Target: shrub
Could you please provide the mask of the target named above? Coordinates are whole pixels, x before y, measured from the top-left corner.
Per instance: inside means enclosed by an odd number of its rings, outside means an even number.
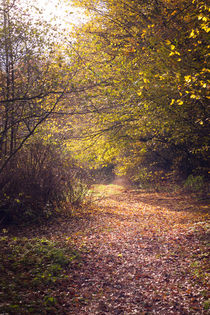
[[[188,176],[184,184],[184,188],[189,191],[196,192],[201,192],[204,186],[204,180],[203,176],[193,176],[192,174]]]
[[[24,148],[1,174],[0,183],[0,220],[7,221],[21,219],[36,219],[41,216],[47,217],[53,214],[58,207],[65,202],[78,205],[82,202],[90,183],[89,178],[85,170],[76,165],[75,161],[70,157],[66,157],[57,146],[50,144],[45,144],[37,141]]]

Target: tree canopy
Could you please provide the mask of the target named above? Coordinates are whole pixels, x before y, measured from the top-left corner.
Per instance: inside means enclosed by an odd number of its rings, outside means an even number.
[[[83,6],[90,12],[92,19],[77,31],[75,46],[81,57],[83,64],[83,79],[91,81],[104,77],[108,83],[97,88],[85,95],[81,93],[81,99],[96,109],[96,114],[86,121],[86,137],[92,144],[88,161],[95,160],[105,163],[115,163],[121,172],[131,172],[133,177],[138,177],[146,168],[148,172],[163,171],[171,172],[185,177],[193,172],[206,174],[207,166],[209,118],[208,117],[208,75],[209,71],[207,67],[209,20],[208,16],[209,8],[205,1],[138,1],[115,0],[111,1],[87,1],[83,0],[74,2],[78,5]]]

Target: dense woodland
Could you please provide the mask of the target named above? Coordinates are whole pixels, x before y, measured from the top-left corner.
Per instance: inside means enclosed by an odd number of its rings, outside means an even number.
[[[58,24],[49,22],[44,17],[45,13],[29,1],[17,0],[0,0],[0,314],[61,314],[123,314],[127,315],[138,314],[178,315],[209,314],[210,304],[208,286],[209,282],[208,165],[209,143],[209,80],[208,58],[209,54],[209,6],[205,0],[63,0],[81,11],[85,18],[73,26],[61,29]],[[69,6],[69,21],[72,12]]]
[[[10,210],[19,212],[26,208],[29,215],[40,208],[41,212],[68,199],[73,203],[79,201],[90,181],[90,174],[96,174],[90,169],[107,169],[118,175],[125,175],[134,183],[141,187],[152,185],[158,187],[169,181],[173,183],[177,182],[188,189],[200,191],[207,188],[208,163],[208,97],[209,84],[207,80],[209,72],[207,66],[209,21],[208,14],[209,8],[205,1],[160,1],[128,0],[96,1],[73,1],[75,5],[85,9],[89,17],[86,23],[63,35],[39,18],[32,19],[29,8],[20,8],[19,1],[3,0],[0,7],[1,21],[0,48],[1,52],[0,129],[0,166],[1,210],[4,214]]]

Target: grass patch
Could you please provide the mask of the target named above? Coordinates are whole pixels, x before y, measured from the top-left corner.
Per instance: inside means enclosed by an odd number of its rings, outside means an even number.
[[[46,314],[49,312],[56,312],[57,300],[54,291],[57,281],[65,278],[67,269],[71,263],[71,262],[79,260],[79,253],[72,249],[50,241],[45,239],[12,238],[7,236],[0,238],[0,314]]]
[[[91,193],[94,197],[98,198],[109,197],[109,196],[121,194],[125,189],[125,188],[119,185],[113,184],[106,185],[102,184],[98,184],[100,185],[93,185],[91,189]]]

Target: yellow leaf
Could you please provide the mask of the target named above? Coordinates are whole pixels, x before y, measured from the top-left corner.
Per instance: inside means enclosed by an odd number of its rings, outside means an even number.
[[[173,105],[175,101],[173,98],[170,104],[171,105]]]
[[[193,94],[190,96],[190,98],[195,99],[200,99],[200,96]]]
[[[175,49],[175,45],[171,45],[171,50],[174,50]]]
[[[195,31],[193,29],[190,34],[189,38],[193,38],[192,37],[194,38],[195,34]]]
[[[207,34],[210,30],[210,27],[206,24],[202,24],[201,27],[201,28],[207,32]]]
[[[118,257],[122,257],[123,255],[122,254],[118,254]]]
[[[144,29],[142,32],[141,38],[142,37],[143,39],[147,31]]]
[[[189,83],[190,81],[191,83],[191,76],[189,74],[188,76],[184,76],[185,81]]]
[[[182,105],[183,103],[183,101],[179,99],[180,100],[177,100],[178,105]]]

